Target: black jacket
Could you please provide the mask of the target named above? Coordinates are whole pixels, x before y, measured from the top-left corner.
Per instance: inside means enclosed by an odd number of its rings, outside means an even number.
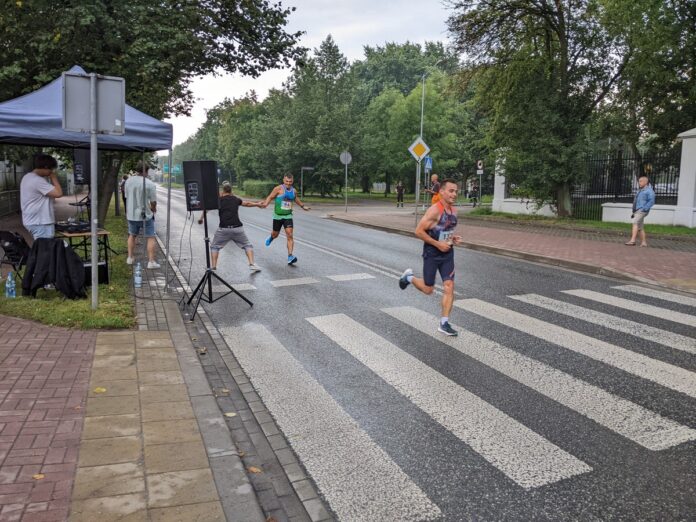
[[[22,283],[22,295],[35,297],[37,290],[48,284],[53,284],[57,290],[70,299],[86,298],[85,285],[85,275],[83,262],[70,246],[65,244],[64,239],[50,239],[42,238],[35,240],[28,258],[25,272]]]

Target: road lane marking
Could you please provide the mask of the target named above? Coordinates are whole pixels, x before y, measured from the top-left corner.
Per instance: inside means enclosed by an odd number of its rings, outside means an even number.
[[[229,283],[233,288],[238,291],[247,291],[256,290],[257,288],[253,285],[246,283]],[[225,286],[221,285],[213,286],[213,291],[217,293],[218,292],[228,292],[230,289]]]
[[[515,311],[476,299],[456,300],[454,306],[544,340],[650,381],[696,398],[696,373],[684,369],[631,351],[562,327],[524,315]]]
[[[447,337],[435,331],[438,318],[412,307],[395,307],[381,310],[399,320],[520,383],[648,449],[658,451],[696,439],[696,431],[673,421],[632,402],[621,398],[554,368],[518,353],[495,342],[460,328],[458,337]]]
[[[271,285],[277,288],[282,287],[302,285],[319,283],[319,280],[309,277],[305,277],[301,278],[297,278],[268,281]]]
[[[392,459],[360,427],[264,326],[251,323],[239,328],[222,328],[221,332],[258,393],[284,433],[305,467],[340,520],[352,521],[375,520],[432,520],[441,516],[440,510]]]
[[[370,274],[364,273],[356,273],[352,274],[331,275],[326,277],[334,281],[341,282],[346,281],[359,280],[372,279],[375,277]]]
[[[562,291],[562,293],[606,304],[634,312],[652,316],[674,322],[696,327],[696,316],[683,313],[639,302],[588,290],[576,289],[578,290],[568,290]]]
[[[561,301],[535,294],[527,294],[523,295],[508,296],[512,299],[530,304],[603,327],[621,332],[688,353],[696,354],[696,338],[686,336],[625,319],[619,317]]]
[[[591,471],[591,467],[417,359],[344,314],[306,318],[309,322],[425,412],[469,446],[491,464],[520,486],[529,489],[542,486]]]
[[[633,293],[638,295],[656,298],[687,306],[696,307],[696,298],[648,288],[643,287],[636,285],[624,285],[612,287],[613,289]]]

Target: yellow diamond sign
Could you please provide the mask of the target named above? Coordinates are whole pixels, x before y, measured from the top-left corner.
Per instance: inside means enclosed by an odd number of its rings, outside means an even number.
[[[414,141],[408,149],[412,156],[419,162],[430,152],[430,149],[420,136]]]

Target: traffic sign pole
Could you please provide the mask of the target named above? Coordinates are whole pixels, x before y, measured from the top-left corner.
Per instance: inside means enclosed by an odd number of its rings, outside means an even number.
[[[417,161],[416,175],[415,194],[415,209],[414,213],[415,217],[415,223],[417,227],[418,221],[418,209],[420,194],[420,189],[421,167],[421,162]]]
[[[348,164],[350,164],[352,160],[352,155],[347,151],[345,151],[340,154],[339,158],[341,163],[345,165],[345,211],[347,214],[348,206]]]

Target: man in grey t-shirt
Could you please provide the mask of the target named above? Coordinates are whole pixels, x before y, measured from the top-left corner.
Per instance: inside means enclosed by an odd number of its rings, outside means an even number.
[[[32,234],[33,239],[46,238],[53,238],[55,234],[54,200],[63,196],[63,192],[56,175],[57,161],[50,155],[39,153],[34,156],[33,160],[34,168],[32,172],[25,174],[21,181],[20,188],[20,200],[23,226]]]
[[[127,204],[126,215],[128,222],[128,251],[127,264],[132,265],[134,261],[135,242],[144,224],[144,230],[143,234],[147,242],[147,251],[149,260],[147,268],[154,269],[161,267],[155,260],[155,233],[154,214],[156,210],[156,185],[147,178],[146,167],[139,163],[137,175],[129,177],[124,186]]]

